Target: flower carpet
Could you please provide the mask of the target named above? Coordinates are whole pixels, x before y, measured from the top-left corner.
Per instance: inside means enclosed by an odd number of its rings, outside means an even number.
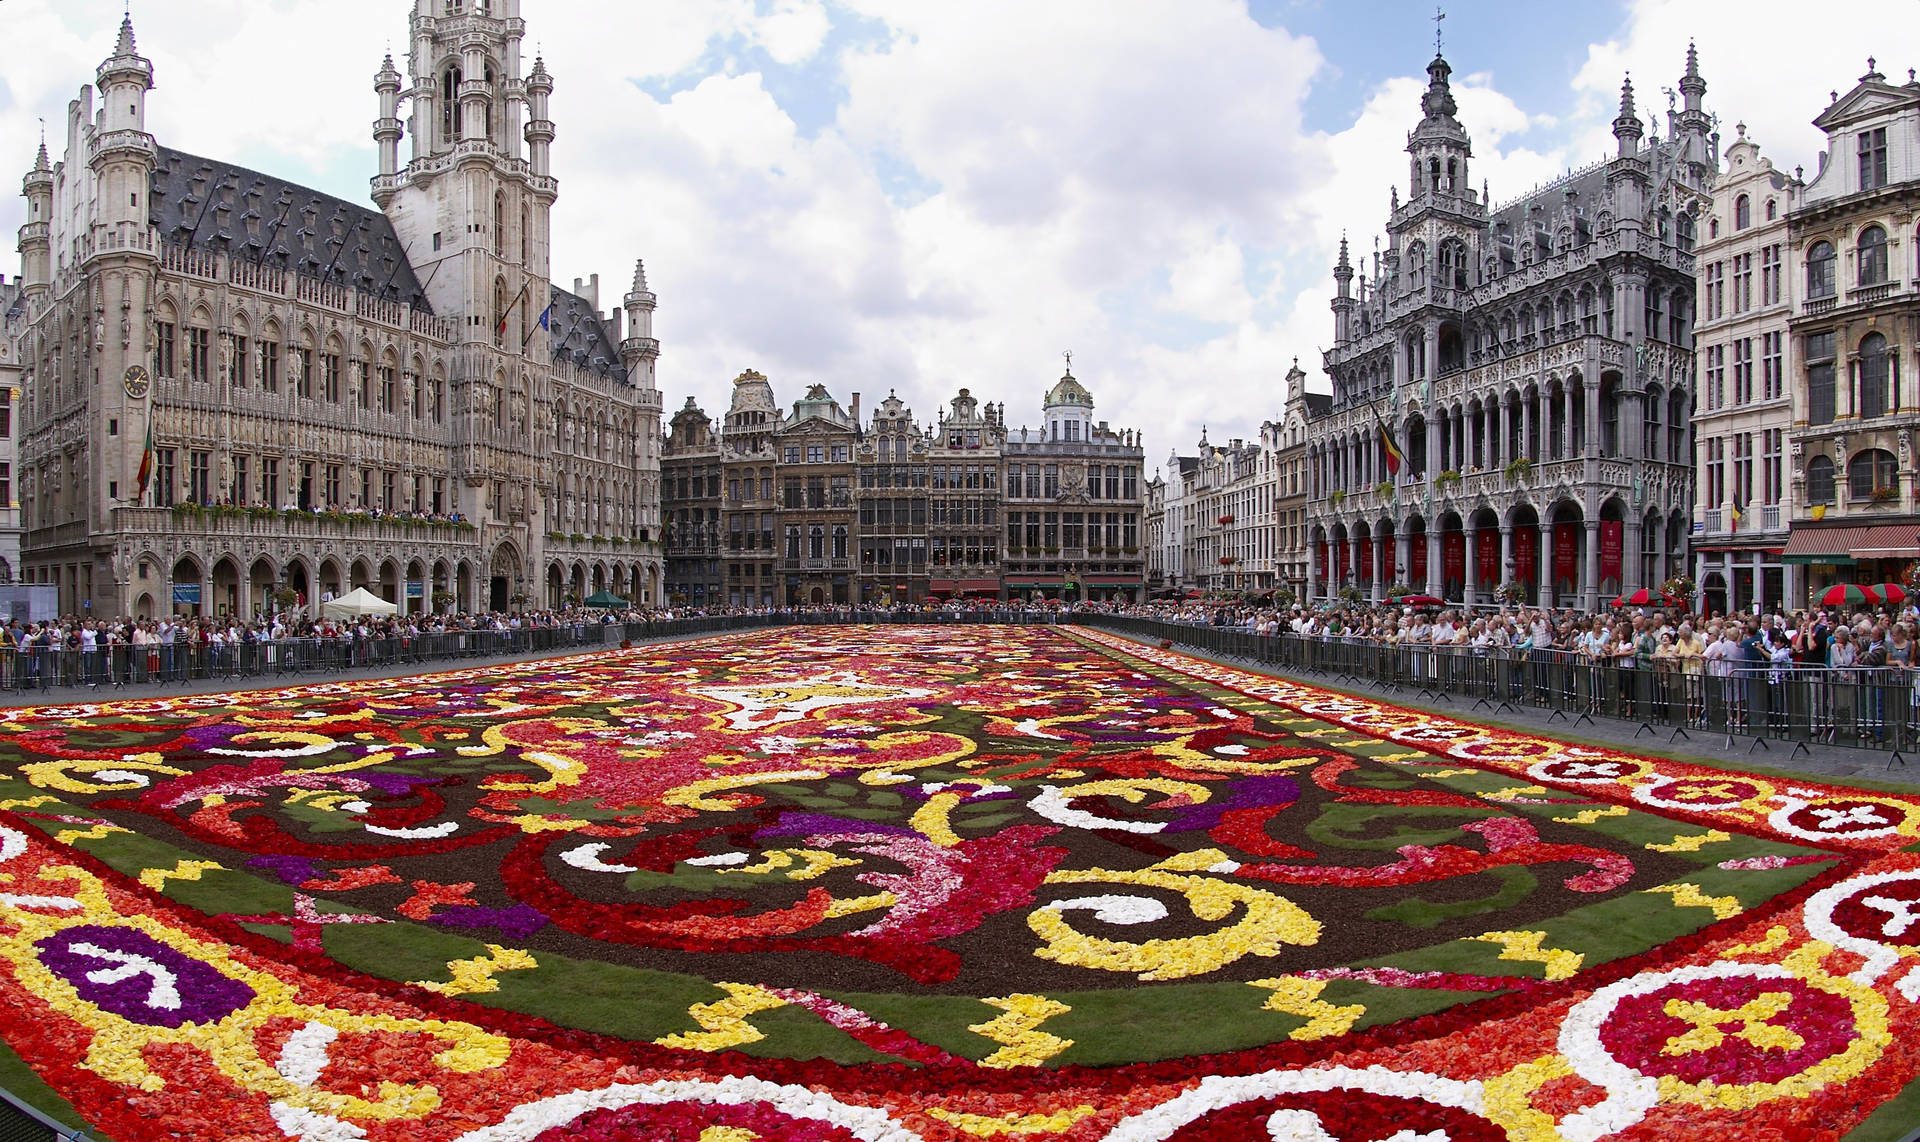
[[[808,1142],[949,1140],[1414,1142],[1900,1138],[1920,1044],[1920,798],[1749,774],[1517,734],[1254,674],[1081,629],[893,626],[792,628],[418,678],[13,710],[0,721],[0,999],[10,1075],[29,1072],[108,1139]]]

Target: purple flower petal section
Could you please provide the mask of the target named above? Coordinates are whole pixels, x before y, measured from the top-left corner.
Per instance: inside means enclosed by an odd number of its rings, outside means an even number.
[[[247,867],[263,869],[290,885],[299,885],[320,877],[321,873],[318,862],[311,858],[288,855],[275,854],[258,856],[247,861]]]
[[[494,928],[517,939],[525,939],[550,923],[549,917],[525,903],[517,903],[507,908],[501,909],[474,906],[451,908],[433,915],[429,922],[464,929]]]
[[[64,929],[35,943],[39,960],[49,971],[72,986],[82,1000],[135,1023],[168,1027],[215,1022],[247,1006],[257,993],[249,986],[133,927],[82,925]]]

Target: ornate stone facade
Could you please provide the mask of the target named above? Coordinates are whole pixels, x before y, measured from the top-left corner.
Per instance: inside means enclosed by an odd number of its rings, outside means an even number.
[[[1920,458],[1914,437],[1920,422],[1920,195],[1920,83],[1891,84],[1869,59],[1867,73],[1813,121],[1828,138],[1828,149],[1788,220],[1798,297],[1791,323],[1795,395],[1790,447],[1795,515],[1784,557],[1807,565],[1812,593],[1836,583],[1896,582],[1907,563],[1920,555]]]
[[[780,505],[775,488],[773,434],[780,426],[781,414],[767,377],[749,368],[734,379],[730,407],[724,418],[721,447],[725,482],[724,527],[724,584],[729,606],[767,607],[784,598],[776,576],[776,521]]]
[[[559,188],[548,167],[550,75],[538,59],[523,77],[518,0],[467,13],[443,0],[414,0],[408,87],[389,58],[375,77],[380,165],[370,211],[257,172],[163,148],[144,128],[153,70],[124,23],[115,50],[70,108],[63,162],[40,157],[26,178],[21,313],[7,328],[25,372],[21,457],[26,575],[59,586],[63,610],[93,614],[256,613],[278,594],[316,606],[328,594],[363,585],[407,608],[497,609],[560,598],[570,583],[659,600],[658,419],[651,294],[639,269],[622,313],[599,313],[596,282],[569,292],[550,283],[548,215]],[[411,161],[399,163],[401,137],[412,137]]]
[[[856,453],[861,437],[858,393],[854,394],[851,412],[842,409],[823,384],[812,384],[778,426],[773,436],[781,494],[781,544],[777,567],[782,586],[777,597],[782,604],[797,606],[844,605],[860,601],[856,579]]]
[[[1145,587],[1145,558],[1142,552],[1144,495],[1141,477],[1142,447],[1137,433],[1094,422],[1092,394],[1068,371],[1044,397],[1042,428],[1009,430],[1005,444],[1006,472],[1004,479],[1007,547],[1003,560],[1008,594],[1024,598],[1142,598]]]
[[[674,416],[662,452],[662,503],[666,564],[666,591],[670,602],[698,607],[726,604],[725,581],[721,559],[723,465],[719,432],[691,396]]]
[[[1780,561],[1793,511],[1785,464],[1785,442],[1793,420],[1788,379],[1788,326],[1795,296],[1790,272],[1788,216],[1803,185],[1763,157],[1742,126],[1728,147],[1699,246],[1697,324],[1698,401],[1694,416],[1697,466],[1693,577],[1708,610],[1745,612],[1757,603],[1770,612],[1802,598],[1801,567]]]
[[[1701,105],[1706,86],[1690,53],[1680,88],[1685,107],[1668,110],[1667,137],[1645,143],[1628,84],[1614,127],[1618,154],[1496,210],[1469,183],[1470,140],[1457,118],[1445,59],[1432,60],[1421,119],[1409,136],[1410,176],[1405,203],[1393,188],[1385,250],[1357,277],[1344,238],[1335,272],[1335,345],[1323,359],[1333,382],[1333,409],[1314,424],[1310,449],[1309,594],[1325,598],[1349,587],[1378,600],[1396,579],[1457,602],[1491,604],[1501,583],[1516,583],[1524,597],[1592,608],[1605,596],[1660,582],[1683,567],[1692,495],[1693,306],[1694,236],[1717,166],[1717,138]],[[1395,475],[1383,437],[1389,431],[1406,458]]]
[[[1003,405],[982,403],[963,386],[933,428],[929,456],[929,592],[938,596],[999,597],[1001,593],[1000,554],[1001,470],[1006,434]]]

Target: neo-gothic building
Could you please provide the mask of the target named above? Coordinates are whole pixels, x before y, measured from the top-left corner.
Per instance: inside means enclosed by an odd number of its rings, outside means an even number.
[[[723,472],[720,436],[711,420],[690,396],[684,407],[673,416],[662,450],[662,511],[666,564],[667,601],[701,607],[726,605],[720,546]]]
[[[622,312],[600,313],[595,284],[562,290],[550,278],[550,216],[559,187],[549,168],[551,76],[540,59],[524,67],[519,0],[414,0],[407,77],[386,60],[375,77],[379,163],[370,211],[257,171],[163,147],[145,128],[153,71],[125,22],[112,54],[70,107],[63,161],[50,163],[44,145],[24,184],[29,216],[20,233],[22,288],[6,326],[25,374],[19,466],[25,577],[59,586],[62,610],[103,616],[174,611],[254,613],[276,595],[309,604],[361,584],[407,608],[501,608],[604,587],[644,602],[663,598],[658,538],[659,397],[655,384],[654,295],[637,269]]]
[[[1321,598],[1351,587],[1378,600],[1396,580],[1455,601],[1488,603],[1501,583],[1517,582],[1527,598],[1587,606],[1683,570],[1691,496],[1693,241],[1717,164],[1717,138],[1701,102],[1706,88],[1691,50],[1679,88],[1685,104],[1668,112],[1667,136],[1645,142],[1628,84],[1614,126],[1617,154],[1495,210],[1470,184],[1471,139],[1457,117],[1445,58],[1432,60],[1420,120],[1408,137],[1409,182],[1393,190],[1385,249],[1355,271],[1344,239],[1335,272],[1334,343],[1323,361],[1333,383],[1333,410],[1312,426],[1309,594]],[[1389,426],[1408,462],[1391,477],[1380,427]]]

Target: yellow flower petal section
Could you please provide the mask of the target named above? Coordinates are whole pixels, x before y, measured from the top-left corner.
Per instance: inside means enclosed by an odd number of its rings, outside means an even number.
[[[1072,1010],[1069,1006],[1039,995],[1015,994],[1005,997],[982,999],[982,1003],[1002,1009],[1006,1013],[992,1020],[968,1026],[970,1030],[1004,1046],[981,1060],[979,1065],[997,1068],[1038,1065],[1072,1046],[1074,1041],[1036,1030],[1043,1021]]]
[[[1183,894],[1195,916],[1205,920],[1222,920],[1240,906],[1246,912],[1240,922],[1206,935],[1168,939],[1151,939],[1138,943],[1090,937],[1072,928],[1057,908],[1039,908],[1028,915],[1029,926],[1045,943],[1033,953],[1038,957],[1073,966],[1136,974],[1140,980],[1170,980],[1207,974],[1248,955],[1275,956],[1283,945],[1310,946],[1319,942],[1323,926],[1308,913],[1286,898],[1244,884],[1150,869],[1134,871],[1094,869],[1057,871],[1048,875],[1046,885],[1115,883],[1157,888]]]
[[[1081,1120],[1097,1111],[1093,1105],[1083,1104],[1047,1113],[1009,1113],[998,1116],[983,1116],[933,1108],[927,1111],[928,1116],[950,1124],[968,1134],[980,1137],[1045,1133],[1052,1134],[1065,1133]]]

